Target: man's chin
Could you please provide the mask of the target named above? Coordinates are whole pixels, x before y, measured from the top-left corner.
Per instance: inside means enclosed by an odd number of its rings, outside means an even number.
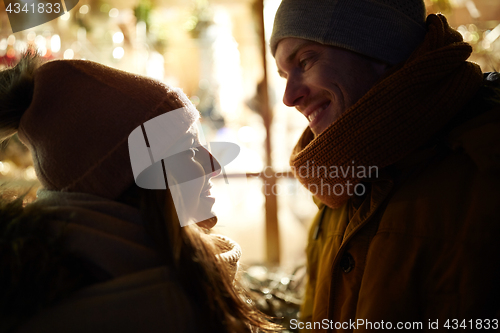
[[[325,131],[327,127],[321,127],[317,126],[313,128],[311,126],[311,130],[314,135],[314,137],[316,137],[320,135],[321,133]]]
[[[334,123],[339,119],[341,114],[336,114],[335,117],[331,117],[329,118],[323,119],[323,121],[319,123],[314,125],[314,127],[310,127],[315,137],[319,136],[321,134],[325,131]]]

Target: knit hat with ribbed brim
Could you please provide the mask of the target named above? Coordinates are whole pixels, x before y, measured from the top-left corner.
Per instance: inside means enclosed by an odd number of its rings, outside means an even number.
[[[170,144],[186,132],[199,117],[199,113],[181,90],[172,88],[154,80],[111,68],[91,61],[75,60],[56,60],[44,64],[34,72],[34,91],[32,101],[21,117],[18,134],[22,142],[28,146],[32,154],[36,173],[43,187],[52,190],[89,193],[110,199],[115,199],[126,189],[134,183],[128,147],[128,135],[138,126],[150,119],[170,111],[182,108],[182,112],[177,112],[173,120],[177,125]]]
[[[289,37],[300,38],[317,42],[322,44],[340,47],[391,64],[396,64],[406,60],[409,56],[423,40],[426,30],[425,22],[426,12],[423,0],[283,0],[276,14],[270,45],[273,56],[275,55],[278,43],[283,39]]]

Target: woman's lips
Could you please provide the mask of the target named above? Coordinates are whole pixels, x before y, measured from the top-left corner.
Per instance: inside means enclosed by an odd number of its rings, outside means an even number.
[[[200,196],[202,197],[206,197],[213,198],[211,191],[213,184],[209,181],[202,190]]]

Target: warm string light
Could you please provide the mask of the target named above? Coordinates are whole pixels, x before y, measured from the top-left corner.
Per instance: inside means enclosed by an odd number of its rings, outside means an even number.
[[[79,10],[79,13],[83,15],[87,14],[89,11],[89,6],[87,5],[82,5]]]

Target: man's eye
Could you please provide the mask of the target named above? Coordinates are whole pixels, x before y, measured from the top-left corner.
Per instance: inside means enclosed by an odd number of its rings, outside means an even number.
[[[317,53],[311,50],[304,52],[298,57],[299,62],[299,66],[302,70],[306,70],[310,68],[314,63],[317,59],[318,55]]]
[[[309,59],[304,59],[299,62],[299,65],[301,68],[305,68],[306,64],[307,66],[308,60]]]

